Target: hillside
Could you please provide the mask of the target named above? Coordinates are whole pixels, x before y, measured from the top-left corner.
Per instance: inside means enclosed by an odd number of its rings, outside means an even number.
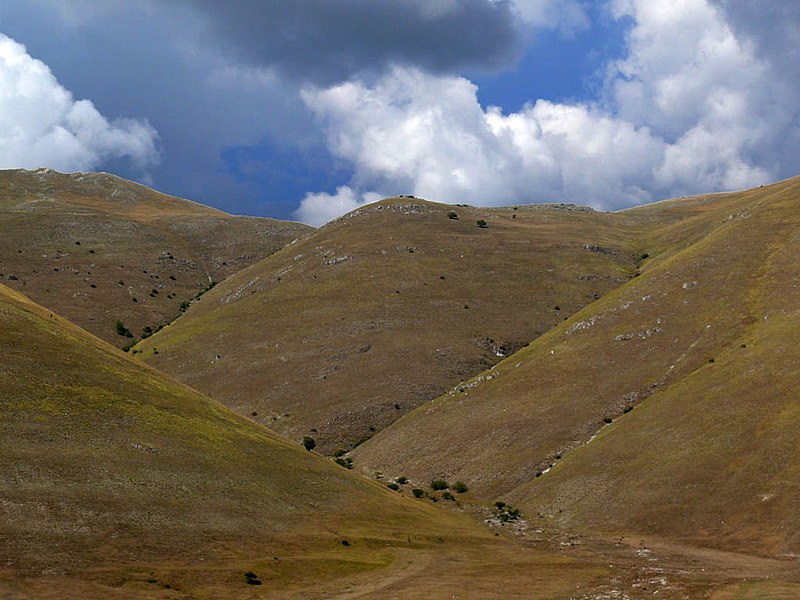
[[[644,230],[636,220],[572,205],[547,205],[484,209],[448,206],[406,197],[390,199],[361,208],[235,275],[204,296],[181,319],[136,347],[139,357],[240,412],[292,438],[312,435],[327,454],[350,449],[410,410],[501,360],[634,276],[642,253],[634,239]]]
[[[232,216],[202,205],[158,193],[148,188],[107,174],[62,174],[46,169],[34,171],[0,170],[0,280],[115,345],[122,346],[132,341],[116,331],[117,320],[137,338],[146,326],[153,329],[179,315],[181,304],[190,301],[211,284],[262,258],[311,231],[306,225],[259,218]]]
[[[605,571],[541,552],[517,555],[513,546],[463,517],[399,495],[284,440],[136,361],[8,288],[0,285],[2,399],[0,405],[0,595],[4,598],[134,598],[321,597],[377,594],[396,585],[394,598],[446,590],[448,594],[471,587],[491,597],[502,580],[514,598],[535,582],[551,597],[565,597],[576,581],[587,583]],[[252,570],[262,581],[263,587],[248,586],[244,573]]]
[[[672,201],[625,211],[624,217],[664,222],[640,241],[655,255],[642,266],[642,274],[590,305],[490,371],[413,411],[353,452],[356,466],[366,472],[403,473],[414,481],[427,482],[436,477],[465,480],[475,494],[489,500],[501,497],[521,507],[524,514],[541,516],[542,527],[615,536],[649,536],[702,546],[789,559],[800,554],[800,539],[794,525],[800,516],[799,464],[796,451],[800,439],[799,368],[800,302],[798,254],[800,243],[800,177],[755,190]]]

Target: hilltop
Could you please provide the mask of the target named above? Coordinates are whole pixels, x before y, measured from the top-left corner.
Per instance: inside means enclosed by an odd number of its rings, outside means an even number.
[[[197,295],[236,271],[268,255],[313,230],[305,225],[262,218],[234,216],[190,201],[160,194],[146,187],[108,174],[96,173],[61,174],[46,168],[33,171],[0,169],[0,280],[117,346],[128,344],[134,339],[126,337],[127,330],[136,338],[175,318]]]
[[[306,435],[316,438],[321,451],[331,454],[351,449],[414,408],[502,360],[634,276],[642,257],[635,238],[643,229],[635,220],[572,205],[521,206],[491,209],[444,205],[408,197],[391,198],[359,209],[226,279],[173,324],[134,348],[140,358],[245,415],[297,440]]]

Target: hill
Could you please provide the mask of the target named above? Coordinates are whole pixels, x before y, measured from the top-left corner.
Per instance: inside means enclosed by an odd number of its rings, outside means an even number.
[[[576,581],[586,584],[605,571],[541,552],[519,555],[514,546],[452,511],[440,510],[365,480],[237,415],[192,390],[156,372],[4,286],[0,285],[2,399],[0,413],[0,596],[5,598],[284,597],[380,596],[386,588],[395,598],[439,591],[482,590],[485,598],[495,596],[502,580],[511,597],[520,597],[530,585],[539,585],[547,597],[565,597]],[[247,585],[246,571],[261,579],[263,587]]]
[[[800,554],[800,539],[793,524],[800,518],[797,448],[800,438],[798,336],[800,329],[798,246],[800,242],[800,177],[750,191],[670,201],[623,212],[624,217],[664,222],[640,240],[653,256],[643,264],[641,275],[594,302],[489,371],[405,416],[354,452],[355,464],[366,472],[402,473],[421,483],[436,477],[464,480],[475,494],[487,500],[501,497],[521,507],[523,514],[540,515],[542,526],[577,533],[652,538],[791,560]]]
[[[0,280],[119,347],[130,342],[124,330],[139,338],[146,326],[152,330],[180,315],[181,307],[210,286],[311,231],[306,225],[259,218],[237,217],[192,202],[160,194],[148,188],[107,174],[62,174],[46,169],[33,171],[5,170],[0,172]],[[118,332],[116,321],[123,323]]]
[[[591,302],[635,276],[641,253],[635,238],[645,229],[636,220],[572,205],[547,205],[484,209],[448,206],[401,196],[361,208],[229,278],[206,295],[179,320],[137,346],[138,356],[165,372],[289,437],[313,436],[324,453],[349,450],[412,409],[510,355]]]

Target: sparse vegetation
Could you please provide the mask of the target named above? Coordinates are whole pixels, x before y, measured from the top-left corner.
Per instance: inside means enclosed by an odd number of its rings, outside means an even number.
[[[502,501],[498,501],[494,503],[495,508],[494,515],[502,523],[513,521],[519,519],[521,515],[520,510]]]
[[[350,457],[337,457],[333,459],[335,463],[345,468],[349,469],[353,469],[353,459]]]
[[[115,324],[115,329],[117,334],[124,337],[133,338],[133,334],[124,324],[121,320],[117,320]]]
[[[469,489],[468,487],[464,482],[460,481],[456,481],[452,486],[452,490],[460,494],[465,493]]]
[[[438,479],[431,482],[431,489],[436,491],[445,490],[449,488],[449,484],[444,480]]]

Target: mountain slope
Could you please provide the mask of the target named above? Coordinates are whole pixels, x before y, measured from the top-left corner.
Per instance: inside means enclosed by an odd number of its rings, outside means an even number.
[[[379,469],[390,476],[400,472],[422,483],[437,477],[465,480],[474,492],[486,498],[506,497],[528,514],[542,514],[570,530],[594,529],[602,532],[651,534],[735,550],[776,554],[798,551],[798,539],[791,524],[798,516],[797,462],[792,454],[800,438],[795,391],[800,383],[795,343],[799,321],[797,252],[800,234],[800,178],[746,192],[689,199],[626,211],[626,215],[646,220],[681,213],[683,201],[687,209],[682,218],[647,235],[643,242],[659,252],[636,278],[592,304],[492,370],[411,413],[356,450],[354,462],[367,472]]]
[[[312,435],[325,453],[350,448],[414,407],[493,364],[562,321],[567,316],[634,276],[640,253],[631,239],[639,231],[634,220],[568,205],[486,209],[447,206],[410,198],[393,198],[360,209],[230,278],[206,295],[179,320],[137,347],[145,361],[288,436]]]
[[[312,230],[305,225],[265,219],[233,216],[192,202],[160,194],[148,188],[107,174],[62,174],[44,169],[35,171],[15,170],[0,171],[0,280],[119,347],[131,341],[117,334],[116,320],[138,337],[145,326],[153,329],[179,315],[181,303],[192,299],[209,285],[266,256]]]

